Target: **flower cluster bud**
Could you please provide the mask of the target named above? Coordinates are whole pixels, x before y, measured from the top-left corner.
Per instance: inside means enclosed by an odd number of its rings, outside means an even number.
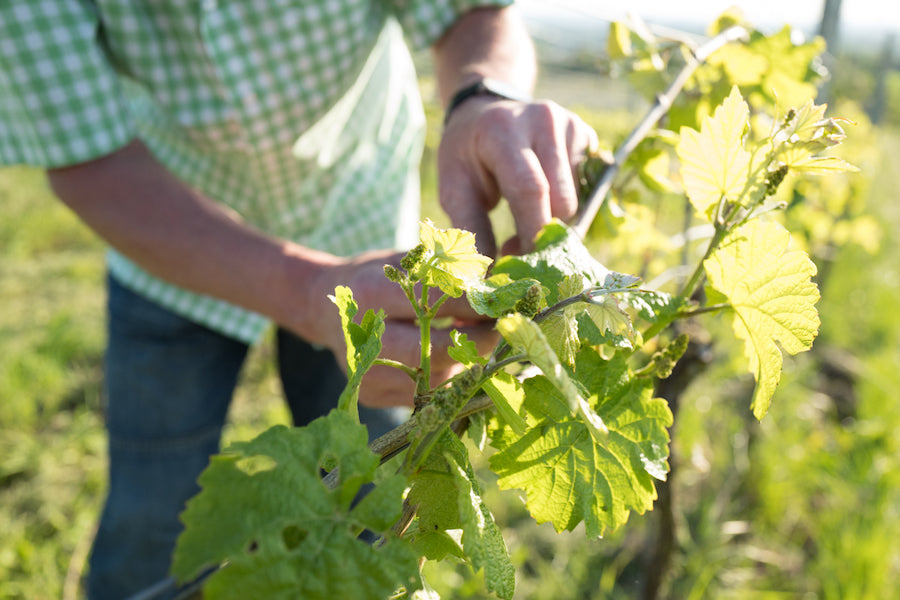
[[[774,195],[787,174],[789,169],[788,165],[781,165],[775,170],[769,173],[765,180],[766,190],[766,195],[769,196]]]
[[[681,334],[673,340],[662,350],[654,354],[652,359],[655,369],[655,375],[660,379],[664,379],[670,376],[676,363],[686,352],[690,337],[686,334]]]
[[[540,284],[535,283],[527,289],[525,295],[513,305],[515,311],[530,319],[534,317],[540,310],[542,305],[543,295]]]
[[[425,246],[423,244],[419,244],[407,252],[407,253],[401,260],[400,266],[415,278],[415,274],[418,270],[422,263],[426,250]]]
[[[407,275],[402,271],[396,267],[389,265],[384,265],[384,273],[387,279],[395,283],[402,284],[407,280]]]
[[[432,404],[427,404],[416,412],[416,421],[423,430],[432,431],[437,429],[442,423],[440,411],[436,405]]]

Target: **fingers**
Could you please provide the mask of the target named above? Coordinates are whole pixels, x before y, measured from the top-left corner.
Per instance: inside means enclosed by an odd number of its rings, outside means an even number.
[[[546,183],[549,214],[564,221],[569,220],[577,211],[577,197],[573,174],[573,149],[569,139],[574,139],[575,126],[572,120],[574,116],[558,105],[548,102],[529,105],[523,115],[528,121],[532,132],[531,147],[540,165],[540,171]],[[528,202],[528,197],[520,197],[509,200],[515,203]]]
[[[474,233],[479,253],[492,257],[496,255],[496,242],[488,213],[496,205],[499,195],[495,179],[478,164],[468,160],[469,156],[467,151],[460,150],[455,144],[453,135],[444,138],[439,149],[438,158],[438,186],[439,200],[443,210],[449,217],[453,226]]]
[[[454,225],[475,232],[480,251],[493,255],[496,245],[487,215],[501,195],[507,199],[516,227],[519,251],[531,251],[536,234],[554,217],[568,222],[576,213],[578,203],[574,172],[586,148],[597,146],[597,134],[580,118],[552,102],[521,103],[496,101],[471,105],[467,112],[456,117],[448,127],[439,152],[440,195],[441,203]]]
[[[486,152],[486,157],[497,165],[495,170],[501,194],[507,199],[515,224],[517,233],[526,251],[531,249],[533,241],[541,229],[553,216],[551,204],[551,190],[543,164],[532,148],[522,148],[515,150],[499,147],[506,144],[502,142]],[[500,159],[501,151],[508,158]]]

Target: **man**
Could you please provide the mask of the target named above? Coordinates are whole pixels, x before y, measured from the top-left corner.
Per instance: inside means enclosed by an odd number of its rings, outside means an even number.
[[[337,312],[327,298],[338,284],[350,286],[361,308],[384,308],[388,316],[383,355],[412,364],[418,355],[418,332],[405,296],[382,276],[382,267],[416,239],[418,181],[415,176],[421,148],[423,119],[413,70],[402,37],[415,46],[432,45],[440,99],[449,109],[439,153],[440,202],[455,226],[474,231],[483,253],[497,252],[487,213],[504,196],[510,204],[518,234],[503,250],[527,251],[538,229],[552,217],[569,218],[577,208],[572,168],[596,136],[582,121],[553,103],[524,100],[535,79],[534,50],[521,22],[506,0],[315,0],[216,0],[125,3],[112,0],[33,0],[0,4],[0,161],[43,166],[58,197],[109,244],[109,344],[106,360],[107,423],[110,439],[110,489],[90,563],[88,593],[91,598],[122,598],[164,578],[179,526],[177,518],[210,454],[216,452],[230,397],[247,348],[275,323],[284,390],[297,424],[304,424],[331,408],[344,382],[335,358],[345,353]],[[410,403],[412,383],[397,370],[379,366],[366,377],[361,402],[371,408]],[[448,304],[447,312],[485,349],[495,340],[489,326],[462,304]],[[435,338],[434,378],[438,382],[453,371],[446,333]],[[361,410],[374,435],[391,426],[389,415],[373,409]]]

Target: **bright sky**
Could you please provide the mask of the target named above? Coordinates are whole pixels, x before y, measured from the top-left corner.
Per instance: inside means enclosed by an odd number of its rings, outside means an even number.
[[[814,29],[820,21],[825,0],[518,0],[524,9],[563,11],[595,17],[605,20],[620,20],[630,12],[638,15],[648,22],[661,21],[690,21],[706,25],[727,8],[734,5],[741,8],[750,22],[758,26],[790,24],[801,28]],[[888,30],[900,33],[900,7],[895,0],[843,0],[841,10],[842,28]]]

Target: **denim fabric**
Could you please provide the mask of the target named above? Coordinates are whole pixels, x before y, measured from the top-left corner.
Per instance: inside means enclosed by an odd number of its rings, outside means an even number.
[[[279,370],[285,396],[292,413],[295,426],[303,426],[334,408],[347,379],[330,351],[315,348],[286,331],[277,330],[277,347]],[[375,409],[359,406],[360,421],[367,425],[370,440],[386,433],[407,419],[410,411],[405,408]]]
[[[90,559],[87,593],[91,600],[121,600],[152,587],[167,579],[171,553],[182,526],[177,517],[188,499],[199,491],[195,480],[219,448],[219,439],[237,379],[249,347],[176,315],[135,294],[109,278],[108,344],[105,362],[106,418],[109,435],[109,491]],[[296,424],[305,424],[333,408],[346,379],[330,352],[316,349],[294,336],[280,330],[277,337],[280,370],[285,393]],[[404,420],[405,411],[361,409],[361,419],[369,421],[370,436],[382,434]],[[159,600],[174,596],[174,586],[162,585],[163,590],[148,597]]]

